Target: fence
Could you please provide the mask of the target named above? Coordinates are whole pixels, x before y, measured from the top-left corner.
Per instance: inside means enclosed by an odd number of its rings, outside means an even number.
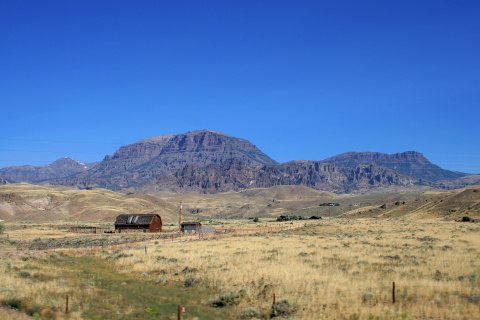
[[[403,319],[407,317],[406,311],[413,310],[415,305],[424,303],[424,301],[416,301],[416,297],[420,294],[414,289],[422,289],[427,288],[434,289],[432,293],[435,297],[435,291],[444,288],[456,288],[451,295],[455,296],[456,303],[461,302],[467,304],[478,305],[480,299],[478,295],[478,287],[474,295],[471,289],[460,286],[447,286],[443,285],[429,286],[397,286],[394,281],[391,286],[371,287],[353,290],[322,290],[325,296],[333,295],[340,301],[349,294],[353,294],[359,302],[360,311],[368,310],[369,306],[374,306],[380,304],[384,306],[383,310],[388,314],[394,318],[387,307],[389,305],[395,307],[397,313],[400,312]],[[272,299],[271,309],[270,313],[272,317],[280,314],[287,314],[285,308],[288,307],[293,312],[292,306],[286,306],[281,304],[281,299],[277,299],[276,294],[273,292],[264,297],[264,299]],[[441,299],[430,297],[434,299],[430,302],[437,306],[439,315],[444,314],[440,318],[445,318],[446,314],[451,311],[451,307]],[[177,318],[181,319],[187,308],[188,310],[188,305],[178,304],[178,309]],[[323,311],[328,307],[332,309],[332,313],[341,308],[336,302],[330,306],[322,305]],[[66,295],[65,313],[68,314],[71,302],[69,295]],[[349,304],[348,309],[351,311],[355,311],[355,307]],[[354,312],[349,318],[359,319]],[[407,289],[410,290],[410,298],[406,293]],[[267,285],[263,292],[267,292]],[[403,308],[398,309],[400,303]],[[349,300],[344,302],[348,304]],[[369,319],[374,317],[370,315]],[[396,299],[399,295],[400,299]],[[416,316],[412,313],[411,316]]]
[[[189,234],[179,233],[178,231],[154,233],[138,233],[120,234],[112,233],[87,235],[77,238],[50,239],[45,241],[37,240],[30,242],[4,239],[0,239],[0,242],[8,242],[12,245],[16,245],[16,251],[43,250],[84,249],[100,249],[108,247],[115,247],[146,243],[149,245],[153,242],[154,244],[165,243],[191,241],[206,239],[225,236],[258,234],[270,232],[276,232],[297,229],[305,226],[305,224],[293,226],[265,227],[248,229],[244,228],[218,229],[210,227],[203,227],[194,234]]]

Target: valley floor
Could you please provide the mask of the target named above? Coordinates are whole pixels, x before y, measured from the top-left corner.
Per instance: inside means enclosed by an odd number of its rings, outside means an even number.
[[[179,304],[187,309],[182,319],[266,319],[273,315],[278,319],[477,319],[480,311],[480,226],[475,223],[462,223],[431,220],[383,219],[335,219],[308,224],[305,228],[288,231],[243,235],[184,243],[152,244],[146,252],[144,247],[100,250],[88,253],[59,252],[2,255],[0,261],[0,301],[3,306],[12,306],[36,318],[101,319],[176,319]],[[70,301],[69,315],[65,316],[65,299],[68,294]]]

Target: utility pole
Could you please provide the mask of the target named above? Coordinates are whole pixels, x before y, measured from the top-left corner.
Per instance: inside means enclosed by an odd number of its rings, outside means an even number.
[[[179,214],[179,235],[181,231],[182,213],[182,203],[184,202],[180,201]]]

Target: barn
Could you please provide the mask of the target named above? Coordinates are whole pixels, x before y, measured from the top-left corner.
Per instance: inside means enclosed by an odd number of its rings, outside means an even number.
[[[161,232],[163,224],[161,218],[159,214],[151,213],[153,214],[140,214],[128,215],[124,214],[117,216],[115,223],[115,232],[119,233],[124,232],[134,231],[141,232]]]
[[[181,230],[187,233],[193,233],[197,232],[201,230],[202,224],[199,222],[184,222],[182,223],[181,224]]]

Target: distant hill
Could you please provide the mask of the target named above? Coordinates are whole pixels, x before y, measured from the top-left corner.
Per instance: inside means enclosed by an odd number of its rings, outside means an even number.
[[[427,160],[421,153],[410,151],[393,154],[387,154],[375,152],[348,152],[325,159],[324,162],[333,163],[339,167],[353,167],[361,165],[368,165],[373,163],[380,166],[394,170],[405,175],[430,181],[449,180],[453,180],[468,176],[465,173],[455,172],[443,169]]]
[[[0,220],[11,221],[72,221],[76,220],[85,221],[100,221],[113,222],[118,214],[140,214],[158,212],[162,217],[163,222],[176,222],[178,218],[177,208],[156,197],[144,195],[126,195],[103,189],[85,190],[80,190],[62,186],[42,186],[26,184],[9,184],[0,186]]]
[[[159,175],[177,171],[183,168],[187,165],[204,166],[214,163],[219,163],[236,158],[241,160],[249,167],[254,167],[265,164],[276,164],[276,161],[266,155],[248,141],[221,133],[207,130],[199,130],[183,134],[162,136],[144,139],[135,143],[122,147],[112,156],[108,156],[97,166],[91,170],[71,177],[49,181],[48,183],[79,187],[96,186],[117,190],[139,185]]]
[[[7,167],[0,169],[0,175],[10,180],[18,182],[23,182],[34,183],[49,179],[64,177],[86,171],[92,168],[98,164],[98,162],[85,164],[70,158],[66,157],[57,160],[49,165],[41,166],[32,166],[28,165]]]
[[[345,213],[344,215],[350,217],[369,217],[392,218],[427,219],[459,220],[466,216],[473,220],[480,221],[480,186],[470,186],[465,188],[439,192],[430,192],[419,195],[413,200],[398,199],[393,201],[387,201],[379,205],[374,206],[360,207]]]
[[[268,188],[273,186],[286,185],[304,186],[320,190],[343,193],[367,191],[374,188],[393,186],[402,186],[429,185],[430,183],[417,178],[407,176],[390,169],[373,164],[356,166],[351,168],[339,168],[335,164],[315,161],[294,161],[277,165],[269,164],[254,168],[249,167],[246,163],[237,159],[232,159],[219,164],[211,164],[204,167],[197,167],[191,164],[172,174],[160,175],[157,179],[146,184],[140,188],[141,192],[150,193],[166,190],[173,192],[186,192],[215,193],[254,188]]]

